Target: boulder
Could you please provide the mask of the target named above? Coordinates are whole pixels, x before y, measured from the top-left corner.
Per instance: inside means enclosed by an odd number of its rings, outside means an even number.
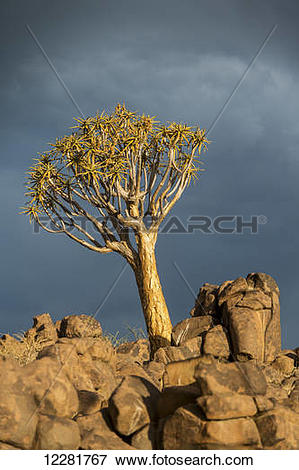
[[[55,360],[61,364],[64,374],[77,390],[87,390],[93,392],[97,391],[107,400],[117,385],[115,374],[115,355],[111,343],[101,337],[97,338],[85,338],[60,338],[55,345],[44,349],[38,356],[40,360],[49,359]]]
[[[80,436],[79,428],[76,422],[70,419],[53,416],[41,415],[37,426],[36,449],[54,450],[56,449],[65,450],[74,449],[74,450],[79,448],[81,439]]]
[[[183,320],[174,326],[172,332],[172,341],[175,346],[180,346],[188,340],[195,337],[200,335],[204,332],[209,330],[210,328],[214,326],[213,319],[212,315],[206,315],[204,316],[194,317]]]
[[[203,432],[202,441],[202,448],[207,449],[261,449],[262,447],[258,430],[254,421],[250,418],[241,418],[237,419],[231,419],[206,422]]]
[[[107,418],[103,410],[87,416],[78,417],[76,421],[79,427],[81,438],[81,444],[80,448],[84,450],[97,450],[101,449],[114,450],[134,450],[134,448],[125,442],[116,434],[111,430],[107,423]]]
[[[57,341],[58,337],[57,333],[56,328],[52,320],[50,315],[48,313],[44,313],[33,317],[33,327],[25,333],[25,336],[31,333],[35,335],[35,340],[40,342],[43,347],[53,344]]]
[[[196,401],[200,408],[203,412],[207,420],[224,420],[243,417],[254,416],[257,412],[257,408],[253,398],[249,396],[232,393],[227,395],[207,395],[199,397]]]
[[[86,415],[94,413],[102,409],[103,408],[108,406],[108,402],[100,393],[87,390],[78,390],[79,406],[78,415]]]
[[[203,340],[203,354],[209,355],[213,355],[214,357],[228,359],[231,354],[228,334],[226,328],[221,325],[217,325],[212,328],[204,335]]]
[[[5,382],[1,382],[0,389],[0,441],[4,442],[7,444],[24,449],[32,449],[32,447],[35,436],[38,419],[37,414],[37,407],[33,397],[28,393],[26,393],[17,389],[13,386],[6,385]]]
[[[133,342],[127,342],[122,344],[116,348],[117,354],[121,356],[128,356],[134,360],[141,365],[145,362],[150,360],[150,347],[148,339],[140,339]]]
[[[66,316],[61,320],[60,327],[58,333],[58,337],[66,337],[70,338],[77,337],[97,337],[102,336],[102,329],[100,323],[93,317],[89,315],[82,314],[78,315],[72,315]]]
[[[275,450],[283,449],[296,450],[299,448],[299,423],[298,414],[293,411],[292,410],[282,406],[278,406],[273,409],[262,414],[255,419],[256,424],[259,431],[264,449]]]
[[[150,421],[156,417],[156,404],[159,393],[158,389],[150,382],[143,378],[134,376],[125,376],[117,388],[113,393],[109,401],[109,406],[108,411],[114,429],[120,434],[124,436],[129,436],[151,422]]]
[[[157,414],[159,418],[163,418],[168,416],[174,413],[176,409],[180,408],[181,406],[196,402],[196,399],[201,395],[201,391],[196,383],[183,386],[175,386],[164,388],[165,389],[161,392],[157,401]]]
[[[217,294],[219,286],[213,284],[205,283],[200,289],[198,296],[196,300],[194,308],[191,310],[190,315],[193,317],[201,316],[210,315],[217,317],[219,315],[218,302]]]
[[[165,367],[165,371],[163,375],[162,382],[164,387],[175,386],[179,386],[191,384],[196,382],[195,375],[195,371],[197,366],[202,363],[207,364],[213,364],[213,359],[207,356],[197,357],[174,362],[168,363]]]
[[[257,395],[265,395],[267,390],[267,384],[264,376],[261,370],[252,360],[244,363],[239,363],[235,362],[231,363],[222,363],[215,361],[209,364],[202,361],[196,366],[194,376],[201,389],[203,395],[235,393],[244,394],[252,396]]]
[[[201,412],[199,408],[196,404],[189,404],[179,408],[171,415],[162,422],[162,448],[166,450],[196,450],[202,448],[202,435],[205,423]]]
[[[249,418],[228,419],[221,421],[206,421],[199,407],[195,404],[190,404],[179,408],[170,416],[164,422],[162,437],[163,441],[163,448],[169,450],[177,450],[218,449],[243,449],[250,448],[261,449],[261,442],[257,428],[253,420]]]
[[[79,407],[79,402],[77,393],[74,387],[68,378],[61,364],[53,358],[45,357],[23,367],[23,374],[24,388],[34,399],[40,412],[45,414],[54,415],[65,418],[72,418],[78,413]]]
[[[202,337],[196,337],[191,339],[190,339],[185,342],[180,346],[170,346],[162,347],[157,350],[154,355],[154,360],[166,364],[173,362],[187,359],[200,356],[201,354],[201,349]]]
[[[245,280],[242,276],[234,281],[227,281],[221,285],[218,291],[218,304],[221,310],[222,321],[228,330],[231,340],[233,356],[237,360],[243,360],[254,359],[260,362],[270,362],[274,360],[281,349],[280,328],[280,320],[279,291],[276,283],[271,277],[263,273],[250,273]]]
[[[132,436],[131,440],[131,444],[134,448],[142,450],[152,450],[156,448],[155,446],[156,438],[156,431],[155,427],[151,424],[147,424],[149,425],[146,425],[141,429],[135,432]]]

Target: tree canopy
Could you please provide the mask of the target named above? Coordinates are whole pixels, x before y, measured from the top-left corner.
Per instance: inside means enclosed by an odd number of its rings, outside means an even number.
[[[96,252],[118,252],[130,260],[132,251],[130,232],[157,232],[159,226],[192,179],[197,179],[202,168],[201,152],[207,148],[206,129],[173,122],[165,124],[156,121],[154,117],[142,115],[129,111],[124,104],[118,104],[110,115],[104,112],[93,117],[78,119],[70,134],[56,140],[48,151],[39,155],[28,173],[25,213],[47,231],[64,233],[82,245]],[[79,222],[82,217],[91,223],[93,230],[89,230]],[[45,224],[42,215],[47,216],[51,222],[51,228]]]

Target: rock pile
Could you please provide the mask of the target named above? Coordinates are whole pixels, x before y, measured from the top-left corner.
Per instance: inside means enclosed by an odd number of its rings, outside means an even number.
[[[0,449],[209,449],[299,449],[299,349],[281,351],[280,332],[279,291],[275,281],[264,273],[255,273],[219,285],[206,284],[201,288],[190,316],[173,327],[171,346],[160,348],[150,361],[148,340],[142,339],[115,347],[103,336],[100,324],[88,315],[71,315],[54,324],[47,313],[34,318],[33,326],[24,336],[39,345],[35,359],[21,364],[7,354],[0,355]],[[0,351],[8,351],[14,340],[8,334],[0,339]]]

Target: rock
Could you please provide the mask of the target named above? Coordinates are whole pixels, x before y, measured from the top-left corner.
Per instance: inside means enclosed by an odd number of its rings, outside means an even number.
[[[110,342],[101,338],[61,338],[55,345],[44,349],[39,355],[40,361],[46,358],[58,361],[63,367],[63,371],[69,380],[77,390],[87,390],[93,392],[98,391],[107,401],[117,384],[115,373],[115,356]]]
[[[0,389],[0,440],[10,445],[24,449],[31,449],[34,441],[38,419],[37,414],[37,408],[33,398],[30,394],[15,389],[15,387],[6,385],[5,383],[1,382]]]
[[[74,417],[78,413],[79,407],[79,402],[77,393],[74,387],[67,377],[60,363],[51,357],[44,357],[23,367],[24,379],[24,387],[34,398],[40,413],[52,415],[56,415],[57,417],[70,418]]]
[[[207,332],[203,339],[203,354],[209,355],[213,355],[215,357],[227,359],[229,358],[231,353],[230,348],[228,334],[226,329],[221,325],[216,325],[211,329]]]
[[[83,314],[79,315],[71,315],[64,317],[61,321],[60,328],[58,334],[59,337],[66,337],[70,338],[77,337],[97,337],[102,336],[102,329],[100,323],[96,319],[88,315]]]
[[[128,436],[139,430],[146,425],[150,423],[151,419],[154,419],[156,414],[156,402],[158,397],[159,391],[152,383],[141,377],[127,376],[123,378],[121,383],[113,393],[109,401],[109,406],[108,410],[111,421],[115,430],[122,435]]]
[[[258,395],[252,398],[254,399],[257,409],[257,411],[260,413],[273,409],[274,405],[274,400],[272,400],[262,395]]]
[[[190,404],[179,408],[170,416],[165,420],[163,431],[163,448],[169,450],[225,449],[230,449],[261,448],[261,444],[259,434],[254,421],[249,418],[229,419],[222,421],[205,421],[199,407],[195,404]]]
[[[196,401],[200,408],[203,412],[207,420],[224,420],[232,418],[238,418],[250,416],[254,416],[256,414],[257,410],[255,403],[252,397],[245,395],[241,395],[233,393],[228,395],[208,395],[199,397]]]
[[[210,421],[205,424],[202,440],[202,448],[209,449],[262,449],[259,433],[253,420],[249,418],[240,418],[238,419],[229,419],[221,421]]]
[[[233,355],[236,360],[243,360],[254,359],[260,362],[269,362],[273,361],[279,352],[281,347],[280,332],[280,321],[279,292],[275,281],[268,275],[261,273],[252,273],[248,275],[246,280],[241,277],[233,281],[228,281],[222,284],[218,291],[218,304],[221,309],[222,320],[229,333],[232,345]]]
[[[205,283],[201,288],[198,296],[196,300],[194,308],[191,310],[190,315],[193,317],[209,315],[216,316],[216,318],[219,314],[217,294],[218,288],[220,286],[207,283]]]
[[[79,390],[78,393],[79,402],[79,406],[78,415],[86,415],[94,413],[100,410],[104,407],[108,407],[108,401],[104,399],[104,398],[100,393],[96,392],[92,392],[88,390]]]
[[[148,424],[138,431],[132,435],[131,442],[131,444],[134,448],[142,450],[151,450],[155,449],[156,434],[154,426],[150,424]]]
[[[260,394],[265,396],[267,389],[267,384],[264,376],[259,367],[258,368],[252,360],[244,363],[220,363],[215,361],[215,362],[208,364],[209,363],[200,362],[196,367],[194,376],[200,387],[203,395],[218,394],[226,394],[231,392],[249,395],[252,396]]]
[[[183,343],[191,338],[198,336],[209,329],[214,326],[213,321],[213,317],[210,315],[203,316],[186,319],[180,322],[173,327],[172,334],[172,341],[175,346],[179,346],[183,344]]]
[[[280,306],[279,299],[280,293],[276,282],[272,277],[264,273],[252,273],[247,276],[247,283],[257,289],[260,289],[271,297],[272,302],[271,313],[271,317],[269,321],[265,326],[264,340],[265,348],[263,360],[267,362],[273,361],[281,349],[281,339],[280,316]]]
[[[156,381],[155,380],[145,369],[146,368],[142,366],[133,359],[128,356],[126,356],[122,359],[121,359],[117,362],[116,369],[116,377],[119,381],[120,382],[122,378],[126,377],[127,376],[136,376],[141,377],[151,382],[155,385],[156,385]]]
[[[165,371],[163,375],[162,380],[163,387],[171,387],[177,385],[188,385],[196,382],[196,379],[194,378],[195,370],[198,364],[202,362],[210,364],[212,363],[213,359],[208,356],[199,357],[201,356],[188,359],[181,361],[171,362],[165,366]]]
[[[144,369],[146,373],[147,373],[149,377],[159,390],[161,390],[163,385],[162,380],[163,382],[163,375],[165,372],[165,365],[161,362],[159,362],[154,360],[144,365]]]
[[[20,448],[13,446],[4,442],[0,442],[0,450],[21,450]]]
[[[181,386],[190,384],[196,382],[195,375],[195,370],[199,363],[212,364],[213,359],[207,356],[202,357],[197,357],[184,360],[180,361],[173,362],[166,364],[165,371],[163,375],[162,382],[164,387],[175,386]]]
[[[182,346],[168,346],[160,348],[155,352],[154,356],[154,360],[166,364],[177,361],[200,356],[201,354],[201,347],[202,337],[196,337],[186,341]]]
[[[40,415],[37,427],[37,434],[36,449],[45,449],[49,450],[56,449],[66,450],[71,449],[78,449],[80,445],[80,435],[79,428],[76,422],[70,419],[54,416]]]
[[[17,390],[22,387],[23,381],[22,376],[23,378],[23,369],[20,365],[14,358],[8,357],[0,356],[0,384],[4,384],[7,386],[13,386]]]
[[[226,281],[219,287],[218,292],[218,304],[221,308],[225,302],[229,307],[233,306],[243,297],[243,293],[248,289],[248,285],[246,279],[240,277],[233,281]]]
[[[163,418],[168,416],[174,413],[176,409],[180,407],[191,403],[195,403],[197,398],[201,395],[201,391],[197,384],[188,384],[190,385],[168,387],[163,390],[160,394],[157,403],[157,414],[159,418]]]
[[[266,449],[276,450],[283,449],[297,450],[299,447],[299,425],[298,414],[287,408],[282,406],[279,406],[259,416],[255,420],[256,424],[259,430],[263,446]]]
[[[199,408],[196,404],[189,404],[179,408],[171,415],[165,419],[162,432],[162,448],[166,450],[196,450],[202,448],[202,435],[204,428],[204,421]]]
[[[148,339],[140,339],[136,341],[124,343],[117,347],[116,351],[118,355],[129,355],[129,357],[134,359],[134,361],[141,365],[145,362],[150,360],[150,347]]]
[[[101,449],[114,450],[134,450],[134,448],[126,443],[116,434],[111,430],[107,423],[107,419],[103,410],[91,415],[79,417],[76,421],[79,427],[81,436],[81,444],[80,448],[84,450],[97,450]]]
[[[46,313],[35,316],[33,319],[33,326],[31,330],[34,330],[35,334],[35,339],[40,342],[44,346],[48,345],[53,344],[57,341],[58,337],[57,333],[56,328],[52,320],[50,315],[47,313]]]

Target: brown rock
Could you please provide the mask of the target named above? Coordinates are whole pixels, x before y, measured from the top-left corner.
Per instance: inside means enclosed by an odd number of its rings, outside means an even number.
[[[202,448],[202,433],[204,429],[205,422],[202,417],[199,407],[195,404],[189,404],[179,408],[165,420],[162,432],[162,437],[163,449],[168,450],[196,450]]]
[[[108,407],[108,403],[100,393],[96,392],[92,392],[88,390],[79,390],[78,393],[79,403],[79,407],[78,414],[81,415],[86,415],[94,413],[100,410],[104,407]]]
[[[74,387],[68,379],[61,365],[54,358],[46,357],[31,363],[23,367],[24,381],[24,387],[34,398],[38,406],[41,413],[55,415],[61,417],[71,418],[77,414],[79,407],[79,402],[77,393]]]
[[[156,386],[159,390],[161,390],[163,385],[163,375],[165,372],[165,364],[154,360],[149,362],[149,363],[144,365],[144,369],[145,371]]]
[[[130,357],[125,355],[126,356],[118,361],[116,367],[116,377],[120,382],[123,377],[130,376],[136,376],[141,377],[151,382],[156,385],[155,379],[147,372],[145,368],[138,363],[134,361],[134,359]]]
[[[21,450],[20,448],[13,446],[4,442],[0,442],[0,450]]]
[[[80,445],[80,435],[79,428],[76,422],[70,419],[54,416],[40,415],[37,430],[37,434],[36,449],[48,449],[46,450],[59,449],[67,450],[70,449],[78,449]]]
[[[102,329],[100,323],[96,319],[88,315],[82,314],[80,315],[71,315],[67,316],[62,319],[58,336],[63,337],[67,337],[71,338],[74,337],[98,337],[102,335]]]
[[[125,436],[129,436],[151,422],[150,421],[156,416],[156,403],[159,392],[157,388],[150,382],[143,378],[134,376],[126,376],[114,392],[109,401],[109,407],[108,411],[114,428],[117,432]]]
[[[10,445],[25,449],[31,449],[35,435],[38,418],[37,417],[37,407],[32,396],[30,394],[17,390],[12,386],[7,386],[2,382],[0,386],[0,440]]]
[[[256,424],[259,430],[262,442],[265,449],[290,449],[290,450],[299,448],[299,425],[298,414],[287,408],[282,406],[279,406],[259,416],[255,420]]]
[[[114,372],[115,370],[115,358],[113,349],[110,342],[101,338],[62,338],[53,346],[46,348],[38,356],[42,360],[46,358],[58,361],[63,367],[63,371],[73,385],[78,390],[87,390],[92,392],[97,391],[102,395],[104,399],[108,399],[117,385],[117,383]]]
[[[36,339],[40,341],[42,345],[46,346],[50,344],[54,344],[57,341],[58,337],[57,333],[56,328],[52,320],[50,315],[48,313],[44,313],[33,317],[33,326],[32,330],[34,330]],[[26,337],[26,332],[25,335]]]
[[[238,419],[229,419],[221,421],[210,421],[206,423],[203,433],[202,442],[203,448],[210,449],[262,449],[259,433],[253,420],[249,418],[240,418]]]
[[[218,303],[220,308],[224,303],[229,303],[230,307],[234,306],[243,296],[245,291],[248,290],[248,286],[247,282],[242,276],[233,281],[226,281],[219,287],[218,294]]]
[[[244,394],[252,396],[260,394],[265,396],[267,389],[267,384],[263,374],[259,367],[258,368],[252,360],[244,363],[220,363],[216,361],[210,364],[202,362],[197,365],[194,376],[200,386],[203,395],[218,394],[225,394],[232,392]]]
[[[142,450],[151,450],[155,449],[155,446],[156,434],[154,426],[152,424],[148,424],[138,431],[132,435],[131,442],[131,444],[134,448]]]
[[[255,403],[252,397],[245,395],[241,395],[233,393],[228,395],[208,395],[199,397],[196,401],[205,416],[207,420],[224,420],[232,418],[238,418],[256,415],[257,409]]]
[[[222,325],[216,325],[211,329],[207,332],[203,339],[203,353],[207,355],[209,354],[220,358],[228,359],[231,353],[230,350],[229,340],[228,336],[227,331]]]
[[[4,382],[6,386],[13,386],[13,384],[18,391],[22,385],[23,381],[22,376],[23,378],[23,369],[18,362],[14,359],[10,357],[6,357],[0,356],[0,384],[4,384]]]
[[[257,409],[257,411],[260,413],[273,409],[274,405],[274,401],[270,399],[265,396],[261,395],[258,395],[252,398],[254,399]]]
[[[79,427],[81,436],[81,444],[80,448],[84,450],[97,450],[101,449],[114,450],[134,450],[134,448],[126,443],[116,434],[111,430],[107,423],[107,419],[103,410],[91,415],[79,417],[76,421]]]
[[[191,310],[190,315],[193,317],[209,315],[218,316],[219,312],[218,309],[217,292],[219,286],[207,283],[205,283],[201,288],[198,296],[196,300],[194,308]]]
[[[202,357],[197,357],[175,362],[172,362],[166,365],[165,370],[162,381],[164,387],[173,386],[178,386],[187,385],[195,382],[195,371],[197,366],[202,363],[207,364],[213,364],[213,359],[208,356],[204,356]]]
[[[272,301],[271,316],[270,321],[265,325],[264,342],[265,346],[264,361],[269,362],[273,361],[281,349],[281,339],[280,316],[279,289],[274,279],[270,276],[264,273],[252,273],[247,276],[247,281],[249,285],[253,285],[255,289],[260,289],[267,294],[271,296]]]
[[[213,317],[210,315],[203,316],[185,319],[174,326],[172,332],[172,339],[173,343],[177,346],[182,345],[186,341],[197,336],[210,329],[213,325]]]
[[[196,337],[186,341],[182,346],[168,346],[160,348],[155,352],[154,356],[154,360],[162,363],[167,364],[171,362],[183,360],[190,358],[197,357],[201,355],[201,347],[202,337]]]
[[[224,322],[229,332],[232,345],[233,355],[234,359],[239,361],[251,359],[255,359],[261,362],[264,362],[265,354],[264,334],[266,326],[270,320],[271,314],[271,310],[264,310],[254,311],[248,308],[242,308],[236,307],[229,310],[225,310],[223,316]]]
[[[254,359],[260,362],[270,362],[274,360],[281,348],[280,331],[280,321],[279,292],[275,281],[268,275],[261,273],[252,273],[247,276],[247,279],[239,278],[234,281],[229,281],[221,285],[218,292],[218,303],[221,308],[223,321],[228,330],[230,336],[232,347],[233,357],[239,361],[243,360]]]
[[[140,339],[136,341],[124,343],[117,347],[116,352],[120,355],[128,355],[141,365],[145,362],[150,360],[150,347],[148,339]]]
[[[169,450],[185,450],[208,449],[230,449],[261,448],[261,444],[258,431],[254,422],[249,418],[230,419],[222,421],[205,421],[199,407],[193,403],[179,408],[170,416],[165,421],[162,435],[163,441],[163,448]]]
[[[163,390],[160,394],[157,403],[157,413],[159,418],[163,418],[172,414],[173,414],[176,409],[180,407],[191,403],[195,403],[197,398],[200,396],[201,392],[197,384],[188,384],[190,385],[168,387]]]

